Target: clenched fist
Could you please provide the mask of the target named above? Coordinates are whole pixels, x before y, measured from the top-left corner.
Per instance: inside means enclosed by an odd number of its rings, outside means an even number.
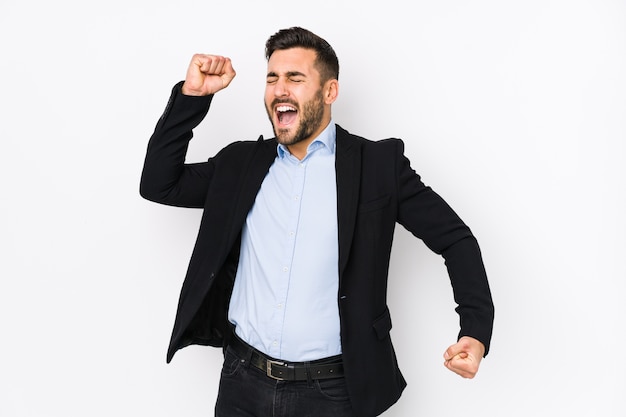
[[[199,96],[204,96],[214,94],[228,86],[236,74],[229,58],[215,55],[195,54],[192,59],[188,68],[185,81],[182,87],[182,93],[186,95]]]
[[[444,366],[462,377],[472,379],[478,371],[480,363],[485,353],[485,347],[481,342],[474,338],[468,336],[460,337],[458,342],[448,348],[444,354]]]

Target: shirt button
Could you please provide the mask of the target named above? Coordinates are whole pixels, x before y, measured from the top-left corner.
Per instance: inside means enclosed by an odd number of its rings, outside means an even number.
[[[283,272],[287,272],[288,271],[288,267],[284,266],[282,269]]]

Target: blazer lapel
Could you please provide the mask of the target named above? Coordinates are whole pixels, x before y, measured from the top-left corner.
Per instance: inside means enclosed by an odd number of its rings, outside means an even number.
[[[276,142],[269,140],[265,141],[261,135],[256,143],[257,149],[251,153],[249,160],[245,162],[244,166],[247,170],[242,177],[240,188],[239,198],[235,207],[234,215],[231,232],[238,235],[249,211],[254,203],[257,194],[266,175],[274,161],[276,156]]]
[[[339,261],[339,275],[342,276],[347,263],[354,231],[359,195],[361,163],[361,145],[346,131],[337,125],[336,150],[336,161],[337,203],[338,217]]]

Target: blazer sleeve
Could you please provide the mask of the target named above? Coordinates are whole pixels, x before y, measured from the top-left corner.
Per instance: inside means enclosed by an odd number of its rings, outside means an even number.
[[[189,142],[193,136],[192,130],[203,120],[209,109],[213,96],[195,97],[183,95],[181,89],[183,82],[179,82],[173,89],[165,110],[157,123],[148,145],[140,182],[140,195],[147,200],[174,206],[198,208],[203,207],[213,170],[211,161],[186,165],[185,160]]]
[[[398,203],[398,222],[417,237],[423,240],[430,249],[444,258],[453,289],[454,298],[457,305],[456,309],[460,319],[460,331],[458,337],[469,336],[476,338],[485,345],[485,356],[489,351],[494,318],[494,307],[486,273],[478,243],[470,229],[444,200],[428,186],[424,185],[419,176],[411,167],[409,161],[403,154],[404,147],[402,142],[398,141],[397,153]]]

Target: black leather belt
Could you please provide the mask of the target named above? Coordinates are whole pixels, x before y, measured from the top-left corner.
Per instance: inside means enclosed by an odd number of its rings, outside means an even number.
[[[241,358],[247,358],[250,354],[250,364],[264,372],[269,377],[277,380],[296,381],[305,381],[309,380],[334,378],[343,376],[343,367],[340,355],[329,358],[308,362],[288,362],[274,359],[255,349],[248,345],[235,335],[232,335],[229,342],[229,347],[233,348]]]

